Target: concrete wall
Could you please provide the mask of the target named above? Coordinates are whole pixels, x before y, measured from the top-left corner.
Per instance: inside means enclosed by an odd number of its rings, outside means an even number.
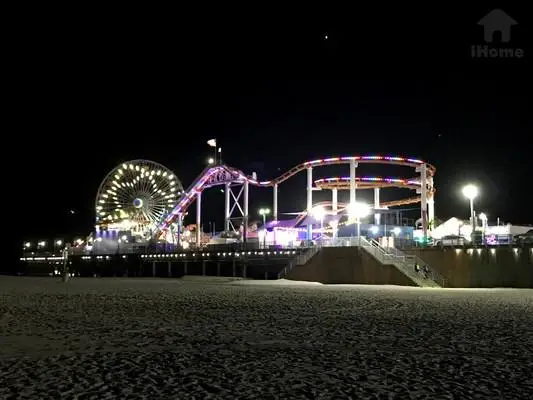
[[[430,266],[448,279],[452,287],[478,287],[482,288],[499,287],[533,288],[533,252],[531,248],[519,248],[501,247],[499,248],[458,249],[448,248],[450,249],[433,248],[419,249],[404,252],[411,254],[415,254]]]
[[[416,286],[392,265],[382,265],[365,252],[365,251],[355,247],[340,247],[338,248],[322,248],[305,266],[296,266],[288,275],[286,279],[306,281],[313,281],[330,284],[385,284],[411,286]]]

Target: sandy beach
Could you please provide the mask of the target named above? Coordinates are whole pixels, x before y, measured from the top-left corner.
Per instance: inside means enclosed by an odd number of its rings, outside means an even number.
[[[527,399],[533,391],[533,290],[493,289],[428,289],[385,286],[333,286],[317,284],[230,282],[191,282],[168,279],[111,279],[75,278],[66,284],[52,278],[0,277],[0,399],[102,399],[125,398],[168,399],[334,399],[389,399]]]

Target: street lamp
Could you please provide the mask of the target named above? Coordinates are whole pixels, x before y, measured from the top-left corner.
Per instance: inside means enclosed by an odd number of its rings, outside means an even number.
[[[214,164],[215,160],[214,162],[214,158],[209,158],[207,161],[209,165],[210,165]]]
[[[472,233],[474,233],[475,229],[474,208],[474,200],[478,195],[478,189],[475,185],[471,184],[467,184],[469,185],[464,186],[462,190],[463,195],[468,199],[470,200],[470,213],[471,213],[470,217],[471,221]]]
[[[32,242],[25,242],[24,245],[25,248],[28,249],[30,248],[32,244],[30,243]]]
[[[482,240],[483,244],[485,241],[485,237],[487,224],[488,218],[486,214],[486,213],[481,213],[480,212],[479,217],[482,222],[482,236],[483,234]]]
[[[270,215],[270,209],[266,208],[262,208],[259,210],[259,214],[262,216],[263,220],[263,228],[264,232],[263,239],[263,247],[266,248],[266,217],[269,213]]]
[[[46,243],[45,241],[41,241],[39,242],[38,243],[38,248],[42,248],[46,247]]]
[[[361,244],[360,230],[361,218],[366,217],[370,212],[370,206],[364,203],[357,202],[351,203],[348,207],[348,213],[351,218],[356,218],[357,228],[357,233],[359,245]]]
[[[55,252],[58,247],[60,248],[63,243],[63,241],[61,240],[56,240],[54,243],[54,254]]]
[[[314,207],[311,211],[312,215],[315,219],[320,220],[320,227],[321,237],[323,233],[323,224],[324,218],[326,214],[326,211],[323,206],[316,206],[318,207]]]
[[[338,220],[330,220],[329,223],[333,231],[333,239],[337,239],[338,233]]]

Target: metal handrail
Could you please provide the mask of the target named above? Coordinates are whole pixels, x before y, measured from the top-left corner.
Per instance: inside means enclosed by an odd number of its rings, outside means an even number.
[[[304,265],[313,257],[320,251],[320,247],[309,247],[305,253],[298,255],[291,260],[289,262],[284,268],[283,270],[278,273],[278,279],[280,279],[287,275],[295,266]]]
[[[444,286],[445,282],[444,278],[438,275],[430,269],[430,274],[422,276],[420,273],[410,268],[411,264],[414,267],[417,257],[408,255],[397,249],[391,248],[384,248],[376,241],[372,239],[369,241],[361,239],[362,247],[367,250],[374,250],[369,252],[380,261],[385,264],[388,260],[397,268],[414,282],[421,286],[433,286],[435,285]],[[376,256],[376,250],[381,257],[382,258]]]
[[[428,274],[431,278],[433,280],[438,283],[442,286],[448,286],[448,281],[443,275],[436,271],[432,268],[429,268]],[[402,251],[397,249],[398,254],[403,254],[406,258],[406,260],[410,260],[412,266],[416,264],[420,266],[429,265],[423,260],[415,255],[410,255],[406,254]]]

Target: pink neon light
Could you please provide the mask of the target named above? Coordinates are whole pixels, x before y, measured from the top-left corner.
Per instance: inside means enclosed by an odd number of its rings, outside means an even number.
[[[424,162],[420,160],[395,156],[387,156],[374,155],[370,156],[353,156],[335,157],[331,158],[314,160],[303,163],[303,165],[311,165],[318,164],[323,162],[325,163],[339,161],[362,160],[367,160],[369,161],[374,160],[378,161],[381,160],[403,162],[408,162],[416,164],[423,164]]]
[[[405,159],[401,157],[385,157],[386,160],[395,161],[404,161]]]
[[[163,231],[167,229],[167,225],[173,220],[174,216],[180,213],[185,207],[189,205],[196,193],[200,193],[210,177],[215,173],[221,169],[221,167],[213,167],[199,181],[195,187],[191,191],[181,198],[181,200],[167,217],[160,228]],[[422,160],[391,156],[377,156],[356,156],[334,157],[309,161],[302,164],[306,166],[339,161],[366,160],[370,161],[375,160],[377,161],[382,160],[401,162],[407,162],[415,164],[425,164]],[[357,177],[355,181],[380,182],[400,183],[414,185],[420,185],[419,181],[399,179],[395,178],[363,177]],[[231,170],[239,173],[239,178],[247,181],[253,184],[264,186],[272,185],[272,181],[259,181],[248,178],[239,171],[232,169]],[[329,182],[342,180],[349,181],[350,177],[335,177],[317,180],[316,183],[327,181]]]
[[[396,178],[371,177],[370,177],[356,177],[356,181],[369,182],[383,182],[396,183],[416,185],[420,185],[420,182],[416,181]],[[329,182],[336,181],[350,181],[350,177],[331,177],[315,180],[315,183]]]

